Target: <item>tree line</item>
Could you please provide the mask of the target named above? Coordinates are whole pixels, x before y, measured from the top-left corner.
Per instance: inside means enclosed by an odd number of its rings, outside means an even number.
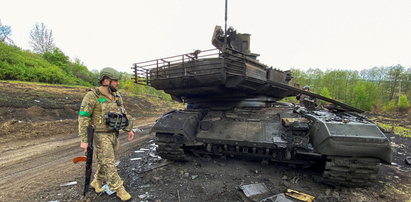
[[[406,68],[401,65],[396,65],[385,67],[374,67],[370,69],[366,69],[361,71],[347,70],[329,70],[323,71],[319,69],[310,69],[306,71],[295,69],[293,71],[294,82],[303,85],[309,85],[312,92],[334,99],[338,100],[364,110],[368,111],[381,112],[399,111],[406,112],[410,106],[409,100],[411,97],[411,68]]]
[[[30,39],[29,43],[33,50],[23,50],[15,45],[10,36],[12,31],[10,26],[4,25],[0,23],[0,80],[14,80],[62,84],[90,86],[95,84],[99,73],[95,71],[90,72],[84,64],[78,59],[70,60],[59,48],[55,46],[52,30],[47,28],[43,23],[36,23],[32,30],[30,32]]]
[[[408,111],[410,106],[409,100],[411,97],[411,68],[406,68],[400,65],[395,65],[386,67],[376,67],[360,71],[346,70],[330,70],[310,69],[306,71],[295,69],[293,71],[293,81],[302,85],[310,85],[311,91],[330,98],[338,100],[364,110],[369,111],[381,112],[386,111]],[[47,28],[43,23],[36,23],[30,33],[30,39],[29,43],[33,51],[23,50],[16,46],[10,36],[12,32],[10,26],[4,25],[0,22],[0,80],[16,80],[63,84],[70,84],[88,86],[97,85],[99,74],[97,70],[89,71],[87,67],[78,59],[70,60],[54,43],[54,39],[52,30]],[[168,99],[170,98],[162,92],[158,92],[151,88],[134,85],[130,79],[131,75],[121,72],[121,86],[137,94],[151,94]]]
[[[11,37],[11,26],[3,25],[0,20],[0,80],[15,80],[59,84],[63,84],[87,86],[97,86],[99,79],[99,71],[95,70],[90,71],[78,58],[73,61],[58,48],[54,43],[54,38],[52,30],[47,28],[43,23],[36,23],[30,33],[30,39],[29,44],[33,50],[23,50],[15,45]],[[148,95],[155,99],[163,99],[171,101],[171,97],[165,93],[148,86],[134,85],[131,75],[125,72],[120,72],[120,88],[125,89],[129,92],[131,96],[135,95],[145,97]]]

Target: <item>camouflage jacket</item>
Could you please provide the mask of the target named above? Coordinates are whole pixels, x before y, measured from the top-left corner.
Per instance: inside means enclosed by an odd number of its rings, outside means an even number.
[[[96,132],[111,132],[111,131],[106,124],[103,116],[108,112],[116,112],[126,114],[129,121],[129,126],[123,130],[127,131],[131,131],[133,127],[131,116],[127,114],[126,110],[125,110],[123,101],[121,96],[118,92],[112,93],[114,100],[110,99],[101,93],[97,88],[93,88],[85,95],[81,104],[80,108],[78,121],[79,123],[79,135],[81,138],[81,142],[87,142],[87,126],[92,125],[95,129]]]

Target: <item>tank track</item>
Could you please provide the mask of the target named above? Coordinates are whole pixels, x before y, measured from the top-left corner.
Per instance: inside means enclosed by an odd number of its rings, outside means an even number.
[[[161,156],[162,158],[175,161],[185,161],[187,160],[184,152],[183,145],[184,144],[178,143],[177,143],[176,139],[177,137],[173,135],[169,134],[164,134],[158,133],[156,134],[157,140],[157,145],[159,146],[157,149],[157,154]]]
[[[348,186],[352,187],[365,186],[369,185],[376,180],[379,168],[377,167],[381,160],[374,158],[366,158],[344,157],[338,157],[332,156],[327,158],[323,175],[326,184],[341,185]]]

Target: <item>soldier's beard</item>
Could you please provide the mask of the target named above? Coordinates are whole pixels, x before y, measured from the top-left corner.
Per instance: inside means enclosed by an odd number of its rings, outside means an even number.
[[[111,91],[112,92],[116,92],[118,90],[116,88],[110,85],[109,88]]]
[[[113,86],[112,85],[110,81],[109,88],[111,92],[116,92],[117,90],[117,88]]]

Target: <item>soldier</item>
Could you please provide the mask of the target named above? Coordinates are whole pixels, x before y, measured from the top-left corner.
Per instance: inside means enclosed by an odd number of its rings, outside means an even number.
[[[310,98],[310,97],[304,94],[298,94],[296,97],[297,100],[301,102],[304,100],[306,100]],[[310,92],[310,86],[307,85],[303,87],[303,90],[309,92]]]
[[[121,129],[128,132],[128,140],[130,141],[134,139],[133,125],[131,120],[131,116],[126,113],[122,98],[118,92],[119,79],[120,73],[112,68],[107,67],[102,69],[100,73],[100,86],[92,89],[85,95],[81,104],[79,115],[79,135],[81,138],[80,146],[86,153],[88,144],[87,141],[87,126],[91,125],[95,128],[94,139],[94,149],[98,164],[93,180],[90,184],[98,194],[103,191],[102,185],[105,181],[111,191],[116,192],[117,197],[124,201],[131,199],[131,195],[126,191],[123,185],[123,181],[118,174],[115,164],[115,160],[119,145],[118,136]]]
[[[298,94],[296,97],[297,100],[305,107],[310,110],[314,110],[317,105],[316,103],[316,99],[310,96],[303,94]],[[310,86],[307,85],[303,87],[304,92],[305,91],[310,92]]]

